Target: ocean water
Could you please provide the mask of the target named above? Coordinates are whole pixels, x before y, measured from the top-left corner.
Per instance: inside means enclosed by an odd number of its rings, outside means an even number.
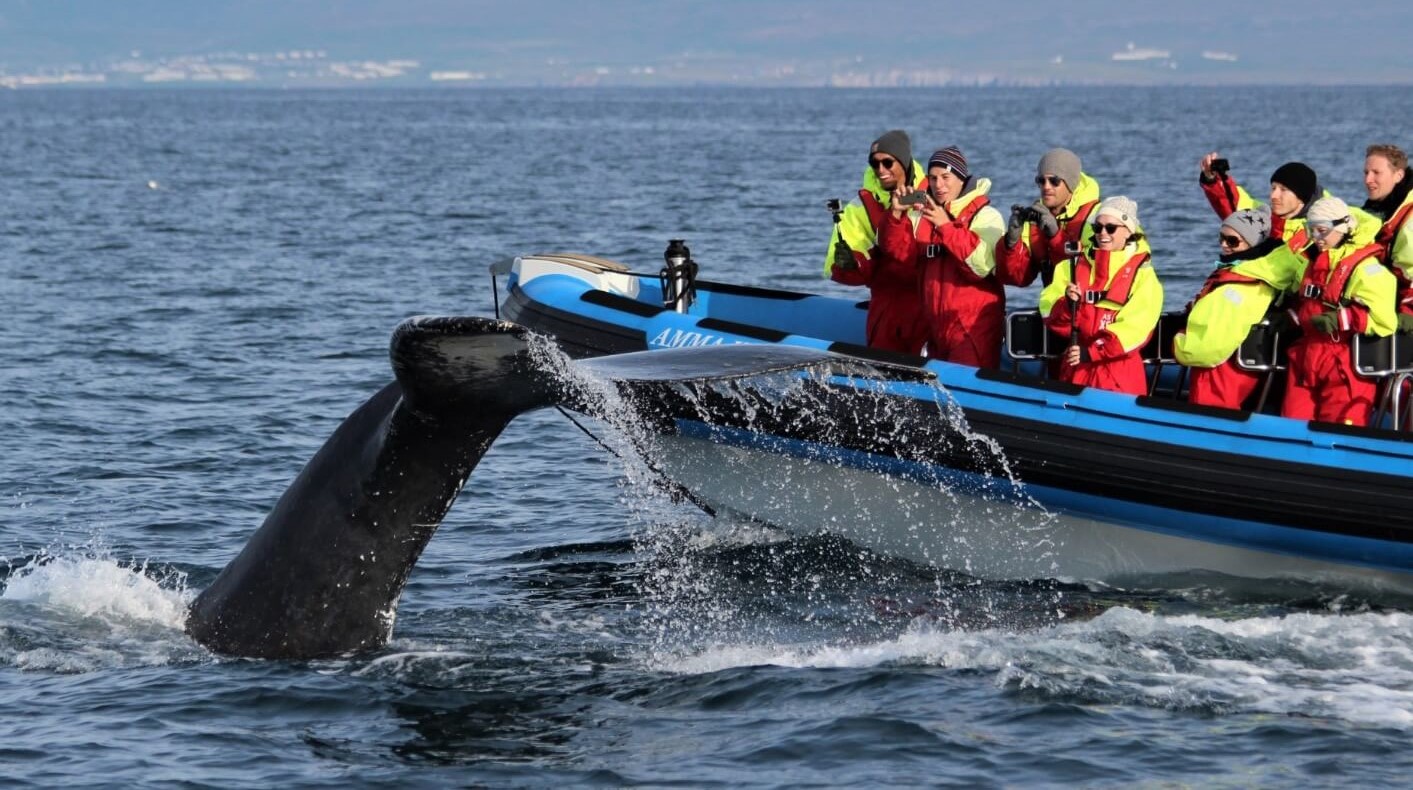
[[[910,130],[918,159],[940,145],[959,144],[1001,208],[1033,199],[1033,162],[1050,145],[1073,147],[1107,192],[1136,198],[1172,308],[1189,299],[1215,256],[1216,222],[1195,184],[1197,158],[1216,148],[1254,193],[1285,160],[1308,161],[1335,194],[1362,201],[1362,148],[1412,128],[1410,89],[1069,89],[1048,90],[78,91],[0,93],[0,698],[0,784],[21,785],[372,786],[749,786],[852,785],[1327,786],[1405,784],[1413,759],[1413,623],[1406,604],[1292,583],[1259,585],[1197,574],[1124,590],[1064,580],[979,585],[951,572],[878,557],[826,537],[790,539],[750,525],[720,524],[667,500],[554,411],[520,417],[489,452],[409,580],[391,644],[370,654],[310,662],[251,661],[213,655],[183,636],[184,607],[233,557],[295,474],[346,414],[389,379],[386,345],[396,323],[418,313],[494,313],[487,264],[514,253],[579,250],[655,270],[668,238],[686,238],[708,279],[854,295],[819,278],[830,222],[823,201],[856,190],[869,141],[889,127]]]

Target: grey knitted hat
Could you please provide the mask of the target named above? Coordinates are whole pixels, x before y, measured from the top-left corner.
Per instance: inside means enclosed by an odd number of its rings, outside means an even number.
[[[1115,218],[1125,226],[1132,233],[1136,233],[1140,230],[1136,202],[1125,196],[1113,196],[1103,200],[1095,211],[1093,217],[1095,223],[1100,217],[1107,216]]]
[[[1224,219],[1222,225],[1230,229],[1237,234],[1251,246],[1257,246],[1269,236],[1271,227],[1268,211],[1252,209],[1244,209],[1232,213]]]
[[[1070,150],[1063,148],[1054,148],[1044,154],[1037,165],[1037,177],[1053,174],[1063,180],[1071,191],[1077,189],[1082,173],[1082,167],[1080,158]]]

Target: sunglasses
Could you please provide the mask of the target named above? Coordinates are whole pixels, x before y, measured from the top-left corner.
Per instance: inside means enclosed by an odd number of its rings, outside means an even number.
[[[870,158],[869,163],[871,167],[876,168],[891,169],[896,165],[897,160],[887,157],[881,157],[876,159]]]
[[[1315,224],[1307,224],[1309,235],[1315,239],[1321,239],[1335,229],[1333,225]]]
[[[1096,223],[1093,224],[1094,232],[1097,234],[1103,232],[1111,236],[1115,234],[1120,228],[1127,228],[1123,224],[1105,223]]]
[[[1048,183],[1052,187],[1058,187],[1063,183],[1063,179],[1057,176],[1049,175],[1051,176],[1035,176],[1034,183],[1038,186],[1042,186]]]
[[[1238,236],[1223,234],[1219,234],[1219,240],[1221,245],[1231,247],[1235,247],[1241,244],[1243,240]]]

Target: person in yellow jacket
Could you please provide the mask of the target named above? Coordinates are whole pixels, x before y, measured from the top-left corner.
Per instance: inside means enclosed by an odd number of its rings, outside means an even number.
[[[1396,277],[1378,260],[1381,249],[1374,241],[1380,221],[1358,209],[1352,209],[1336,197],[1318,199],[1308,210],[1308,229],[1313,242],[1301,253],[1303,268],[1293,306],[1286,311],[1287,321],[1303,330],[1300,338],[1290,347],[1286,394],[1281,413],[1285,417],[1365,426],[1371,414],[1377,390],[1376,381],[1357,376],[1352,363],[1351,338],[1355,333],[1387,337],[1398,328],[1395,307]]]
[[[1151,264],[1149,247],[1138,219],[1136,202],[1124,196],[1106,198],[1093,213],[1093,233],[1076,260],[1055,266],[1053,280],[1040,294],[1039,309],[1051,331],[1070,341],[1059,367],[1061,381],[1134,394],[1147,394],[1146,372],[1140,352],[1153,333],[1162,310],[1163,290]]]
[[[1374,144],[1367,147],[1364,168],[1364,182],[1368,197],[1362,208],[1383,222],[1375,239],[1383,249],[1383,260],[1393,271],[1398,281],[1399,332],[1413,332],[1413,220],[1413,169],[1409,168],[1407,155],[1395,144]]]
[[[1239,409],[1260,384],[1261,375],[1237,367],[1234,355],[1253,327],[1264,318],[1277,294],[1291,288],[1301,269],[1300,261],[1278,237],[1271,237],[1268,211],[1246,208],[1233,213],[1224,220],[1219,231],[1220,256],[1217,265],[1189,306],[1185,328],[1174,336],[1174,355],[1178,362],[1191,368],[1189,399],[1192,404]]]
[[[902,130],[892,130],[882,135],[871,144],[862,186],[855,199],[843,210],[830,241],[824,269],[825,276],[841,284],[869,287],[870,296],[865,328],[865,341],[870,347],[916,355],[920,355],[927,338],[927,326],[916,269],[910,263],[891,259],[880,250],[877,244],[879,230],[890,211],[893,191],[903,189],[909,193],[926,188],[926,172],[912,157],[910,137]]]

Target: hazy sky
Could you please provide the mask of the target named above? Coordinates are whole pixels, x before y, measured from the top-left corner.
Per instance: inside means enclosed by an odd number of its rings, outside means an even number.
[[[337,59],[414,59],[428,69],[471,69],[507,79],[551,79],[594,69],[611,77],[634,67],[652,67],[656,79],[771,79],[818,84],[829,75],[938,70],[1012,80],[1179,82],[1413,82],[1413,6],[1388,0],[1344,4],[1327,0],[1153,2],[1100,0],[1063,3],[1041,1],[870,3],[835,0],[716,0],[536,0],[529,2],[413,0],[0,0],[0,68],[10,72],[68,66],[98,67],[137,52],[154,59],[230,51],[322,50]],[[1130,46],[1167,53],[1129,60],[1112,58]]]

